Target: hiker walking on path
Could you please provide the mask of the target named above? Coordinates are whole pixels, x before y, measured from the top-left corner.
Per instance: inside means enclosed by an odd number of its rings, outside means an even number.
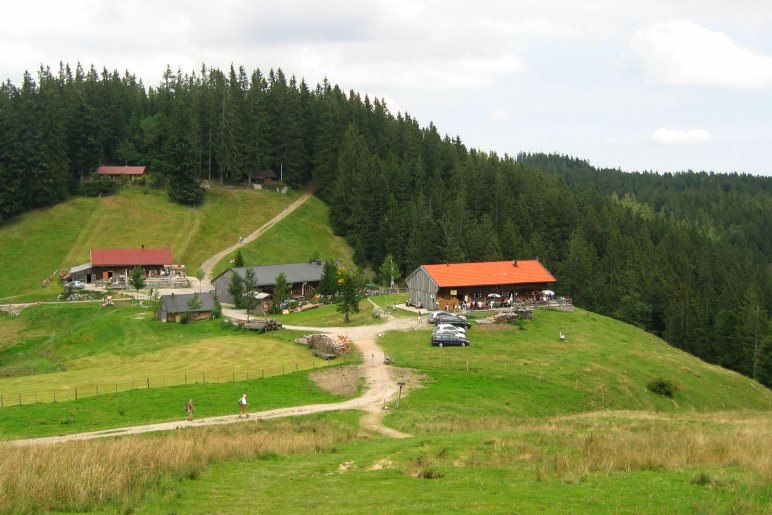
[[[247,403],[246,393],[245,392],[239,402],[239,404],[241,408],[241,413],[239,414],[239,418],[241,418],[243,414],[245,418],[248,418],[248,414],[246,413]]]
[[[194,409],[193,399],[189,399],[188,403],[186,405],[185,410],[188,416],[187,420],[192,422],[192,420]]]

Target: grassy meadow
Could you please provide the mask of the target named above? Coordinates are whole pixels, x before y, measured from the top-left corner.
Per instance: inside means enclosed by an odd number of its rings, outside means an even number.
[[[360,301],[360,311],[349,315],[350,320],[348,324],[344,322],[343,314],[337,311],[337,305],[333,304],[323,306],[318,308],[300,312],[293,312],[286,315],[272,315],[273,318],[285,325],[315,327],[350,327],[366,325],[375,325],[383,323],[383,319],[373,318],[373,306],[366,299]]]
[[[768,460],[759,462],[757,452],[769,449],[771,438],[768,419],[749,416],[728,422],[724,427],[712,428],[710,423],[686,424],[678,417],[662,421],[619,419],[612,424],[605,419],[522,421],[507,430],[438,434],[404,440],[359,438],[337,443],[334,447],[296,455],[289,453],[267,460],[244,459],[214,464],[193,480],[185,480],[165,491],[160,489],[134,508],[137,513],[231,512],[406,513],[766,513],[772,498]]]
[[[411,408],[389,415],[389,423],[401,431],[416,434],[473,430],[479,427],[507,427],[513,419],[559,415],[601,410],[648,410],[656,412],[735,410],[772,410],[772,391],[740,375],[701,361],[632,326],[589,312],[578,309],[571,313],[540,310],[521,329],[515,324],[474,325],[467,333],[471,346],[442,348],[430,346],[429,324],[425,331],[389,332],[379,341],[396,366],[419,370],[428,377],[426,387],[410,392],[404,403]],[[672,399],[650,392],[645,385],[659,377],[675,381],[681,388]],[[560,331],[567,335],[564,343],[559,340]]]
[[[0,391],[5,406],[21,403],[46,402],[74,399],[76,388],[80,397],[121,391],[150,386],[154,387],[275,376],[293,371],[330,365],[326,361],[315,358],[305,349],[291,342],[297,335],[288,331],[260,335],[244,330],[239,330],[220,320],[192,322],[187,324],[162,323],[154,319],[151,306],[127,306],[103,308],[93,302],[64,305],[42,305],[28,308],[16,317],[0,313]]]
[[[408,377],[407,393],[398,410],[392,405],[385,423],[415,436],[404,440],[387,439],[360,430],[355,412],[338,413],[91,442],[80,442],[35,449],[3,448],[0,459],[0,511],[97,510],[149,513],[304,511],[359,513],[457,512],[640,513],[767,513],[772,499],[772,393],[748,379],[704,363],[635,328],[578,309],[572,313],[537,311],[534,320],[523,325],[478,325],[469,330],[470,348],[429,346],[429,325],[420,330],[388,333],[379,340],[394,362],[396,377]],[[0,433],[11,435],[51,434],[102,427],[101,419],[119,420],[116,425],[181,417],[185,398],[197,399],[197,416],[233,412],[234,390],[248,389],[253,409],[331,400],[334,396],[322,393],[301,372],[247,382],[182,386],[127,392],[53,404],[35,404],[3,409],[15,423],[2,422]],[[681,387],[672,400],[652,393],[644,385],[653,377],[673,378]],[[198,331],[223,331],[215,323]],[[556,337],[561,330],[568,336],[564,343]],[[185,332],[195,325],[173,326]]]
[[[129,185],[114,195],[101,198],[76,198],[49,208],[29,212],[0,227],[0,284],[0,302],[24,302],[51,299],[61,290],[56,281],[47,288],[42,288],[41,283],[55,271],[88,262],[90,248],[163,247],[170,247],[175,262],[186,264],[189,270],[195,271],[205,259],[237,241],[239,236],[252,232],[272,218],[298,197],[298,193],[283,195],[265,191],[212,187],[204,204],[194,209],[171,202],[163,191]]]

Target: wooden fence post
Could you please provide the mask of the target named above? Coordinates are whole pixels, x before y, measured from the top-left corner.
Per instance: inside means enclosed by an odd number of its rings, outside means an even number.
[[[146,377],[146,382],[148,390],[150,388],[149,383],[149,377]]]
[[[78,397],[77,388],[74,388],[75,396],[75,400],[78,400]]]

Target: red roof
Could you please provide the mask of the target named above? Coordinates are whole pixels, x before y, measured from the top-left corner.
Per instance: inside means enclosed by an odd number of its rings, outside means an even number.
[[[140,249],[91,249],[91,260],[92,266],[137,265],[172,265],[172,256],[171,249],[167,248],[142,248]]]
[[[100,166],[97,170],[97,174],[106,175],[143,175],[145,172],[146,166]]]
[[[506,261],[448,264],[422,265],[424,269],[439,287],[452,287],[544,283],[556,282],[555,278],[548,272],[538,260],[521,260],[517,261]]]

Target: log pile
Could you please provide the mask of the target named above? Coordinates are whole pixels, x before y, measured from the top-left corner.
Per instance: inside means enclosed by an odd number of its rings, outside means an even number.
[[[499,311],[487,317],[487,321],[488,320],[493,323],[504,323],[510,321],[517,320],[519,317],[517,313],[513,311]]]
[[[350,353],[351,345],[349,338],[344,335],[313,334],[306,337],[305,338],[309,347],[320,351],[326,353],[341,355]]]
[[[266,320],[253,320],[247,323],[243,323],[243,327],[250,330],[261,332],[275,331],[282,328],[282,324],[272,319],[268,319]]]

